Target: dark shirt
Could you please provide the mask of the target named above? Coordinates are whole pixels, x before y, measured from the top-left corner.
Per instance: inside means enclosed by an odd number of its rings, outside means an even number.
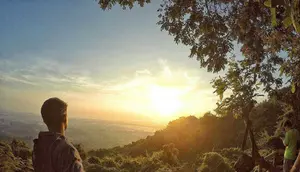
[[[84,172],[82,161],[78,152],[76,148],[70,143],[67,140],[64,136],[58,133],[48,132],[40,132],[38,138],[34,140],[34,146],[32,159],[35,172]]]

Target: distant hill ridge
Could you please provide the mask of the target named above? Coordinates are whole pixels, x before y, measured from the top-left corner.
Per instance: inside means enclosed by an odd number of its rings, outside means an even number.
[[[182,117],[176,120],[171,121],[164,129],[159,130],[143,139],[140,139],[124,146],[117,146],[113,148],[105,149],[103,148],[86,151],[84,144],[75,144],[84,161],[84,165],[87,172],[182,172],[207,172],[220,171],[233,172],[233,164],[242,153],[238,148],[241,144],[245,128],[244,123],[241,119],[237,119],[230,115],[219,117],[209,113],[199,118],[192,116]],[[274,134],[274,128],[276,128],[278,116],[282,115],[282,107],[277,103],[265,101],[259,104],[251,114],[251,118],[255,118],[253,125],[259,146],[261,147],[262,155],[268,154],[271,150],[263,147],[267,140],[268,134]],[[11,157],[4,156],[0,164],[0,168],[11,168],[19,167],[18,165],[12,164]],[[13,148],[7,148],[7,146],[0,146],[0,152],[10,155],[14,154],[15,158],[20,159],[20,154],[16,154],[17,151],[13,152]],[[26,164],[28,172],[32,168],[30,162],[30,156],[26,156],[20,163],[16,161],[17,164]],[[19,144],[24,152],[28,152],[29,148],[24,148],[23,144]],[[99,138],[102,134],[97,134],[95,138]],[[6,143],[1,144],[12,145]]]

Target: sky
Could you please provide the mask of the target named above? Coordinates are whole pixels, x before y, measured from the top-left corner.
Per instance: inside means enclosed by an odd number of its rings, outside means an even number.
[[[69,106],[69,115],[73,117],[95,118],[113,120],[148,120],[167,121],[185,115],[200,115],[207,111],[213,110],[218,98],[213,92],[210,82],[216,75],[209,73],[204,69],[200,69],[199,61],[189,58],[189,48],[175,43],[172,38],[167,32],[161,31],[157,24],[158,16],[157,10],[159,6],[158,2],[147,5],[143,8],[136,7],[131,10],[126,10],[116,7],[109,11],[102,11],[94,0],[78,0],[66,1],[56,0],[47,1],[25,0],[1,0],[0,6],[0,110],[5,111],[24,112],[28,113],[39,114],[41,105],[47,98],[58,97],[66,101]]]

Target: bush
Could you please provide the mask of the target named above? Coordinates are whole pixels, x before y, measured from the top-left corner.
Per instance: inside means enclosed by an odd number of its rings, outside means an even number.
[[[226,158],[227,161],[232,167],[234,164],[243,153],[243,151],[239,148],[226,148],[222,149],[219,153],[225,158]]]
[[[98,157],[94,156],[93,156],[89,158],[88,161],[90,164],[100,164],[100,159]]]
[[[82,144],[74,144],[74,146],[77,150],[80,156],[83,161],[86,160],[87,156],[86,151],[85,153],[84,148]]]
[[[127,157],[129,158],[124,158],[120,165],[120,166],[121,169],[125,169],[131,171],[136,171],[136,170],[141,168],[142,158],[131,158]]]
[[[24,146],[21,142],[14,140],[11,145],[1,142],[0,143],[0,171],[10,172],[33,172],[31,161],[28,159],[30,152],[31,151],[27,148],[20,147],[20,146]],[[13,152],[14,149],[14,154]],[[13,150],[12,148],[13,146]]]
[[[169,143],[171,144],[164,145],[163,148],[163,155],[162,160],[167,163],[171,165],[177,165],[179,163],[178,158],[179,151],[178,150],[173,143]]]
[[[90,166],[85,170],[88,172],[119,172],[121,171],[115,168],[110,168],[104,167],[100,165],[95,165],[95,164]]]
[[[31,157],[31,152],[25,142],[19,140],[13,139],[10,145],[13,153],[14,155],[14,156],[22,158],[24,160],[30,159]]]
[[[212,152],[204,154],[203,162],[200,167],[199,167],[197,171],[200,172],[233,172],[235,171],[223,157],[218,153],[214,152]]]
[[[118,167],[118,165],[114,160],[112,157],[106,157],[100,161],[102,166],[109,167],[109,168],[114,167]]]

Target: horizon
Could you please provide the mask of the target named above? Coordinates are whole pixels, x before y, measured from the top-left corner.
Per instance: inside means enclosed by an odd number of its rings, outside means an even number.
[[[166,32],[162,32],[157,24],[158,19],[156,11],[160,3],[151,3],[142,8],[136,6],[131,10],[123,10],[118,6],[109,11],[103,11],[96,2],[81,1],[71,2],[56,1],[35,2],[7,1],[1,2],[0,13],[4,24],[0,28],[0,37],[5,38],[0,40],[0,99],[5,101],[0,105],[0,109],[10,111],[32,113],[38,113],[43,102],[50,97],[58,97],[67,102],[69,106],[69,116],[76,117],[83,115],[87,118],[127,121],[136,120],[147,120],[165,123],[183,116],[202,114],[215,108],[218,97],[214,94],[210,83],[212,79],[222,73],[216,74],[208,73],[205,69],[201,69],[198,60],[189,58],[189,47],[176,44],[171,36]],[[236,56],[241,56],[240,52],[236,51]]]

